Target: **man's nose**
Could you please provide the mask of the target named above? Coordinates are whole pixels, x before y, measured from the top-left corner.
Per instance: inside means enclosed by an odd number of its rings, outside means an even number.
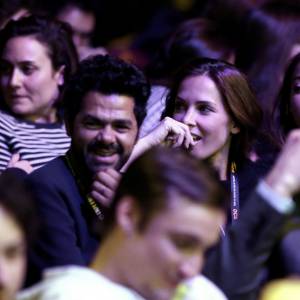
[[[98,140],[102,142],[107,144],[114,143],[116,139],[114,130],[110,127],[112,126],[105,126],[105,127],[101,129],[98,135]]]

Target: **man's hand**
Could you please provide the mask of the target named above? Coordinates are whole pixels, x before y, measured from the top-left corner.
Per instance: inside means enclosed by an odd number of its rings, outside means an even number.
[[[31,165],[28,161],[24,160],[21,160],[20,155],[19,153],[14,153],[16,154],[13,154],[9,162],[8,163],[7,168],[18,168],[23,170],[27,173],[29,174],[30,173],[34,170],[33,169]]]
[[[110,168],[103,171],[99,171],[95,176],[92,186],[90,196],[101,205],[106,207],[109,206],[114,196],[117,187],[121,177],[121,174],[117,171],[114,169]]]
[[[289,134],[285,144],[274,165],[272,169],[269,173],[265,179],[266,183],[276,192],[280,195],[284,197],[292,197],[298,192],[300,192],[300,129],[296,129]]]

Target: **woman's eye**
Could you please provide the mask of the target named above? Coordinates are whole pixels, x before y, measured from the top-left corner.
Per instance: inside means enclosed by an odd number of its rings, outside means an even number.
[[[204,114],[207,114],[213,111],[213,110],[210,106],[206,105],[199,105],[197,108],[198,111]]]

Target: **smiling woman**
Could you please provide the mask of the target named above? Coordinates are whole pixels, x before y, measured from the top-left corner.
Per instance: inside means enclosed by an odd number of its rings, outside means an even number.
[[[61,118],[59,104],[60,91],[77,65],[76,51],[72,41],[69,28],[63,24],[40,17],[30,16],[17,21],[12,21],[0,32],[0,81],[1,95],[3,99],[0,123],[0,170],[10,167],[19,167],[29,172],[57,156],[65,153],[69,146],[69,139],[67,135]]]
[[[220,178],[231,192],[231,218],[236,221],[239,217],[240,205],[244,205],[243,201],[256,185],[258,179],[267,171],[267,167],[259,163],[254,163],[249,159],[252,142],[257,132],[262,116],[261,110],[243,74],[235,67],[229,63],[213,59],[199,59],[193,60],[180,69],[175,76],[166,102],[166,108],[161,123],[151,132],[139,141],[136,148],[145,149],[159,143],[166,144],[173,147],[182,147],[200,160],[206,160],[213,166]]]

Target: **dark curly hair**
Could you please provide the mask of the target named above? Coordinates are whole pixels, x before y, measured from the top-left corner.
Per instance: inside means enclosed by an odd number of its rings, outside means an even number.
[[[137,121],[138,127],[141,124],[146,114],[146,103],[150,93],[150,86],[142,71],[140,71],[137,67],[118,58],[107,55],[98,55],[87,58],[81,62],[77,71],[67,85],[63,94],[63,105],[65,114],[65,118],[68,124],[72,125],[76,116],[81,108],[83,98],[88,92],[93,91],[108,95],[115,94],[121,94],[129,96],[133,98],[135,102],[134,111]]]

